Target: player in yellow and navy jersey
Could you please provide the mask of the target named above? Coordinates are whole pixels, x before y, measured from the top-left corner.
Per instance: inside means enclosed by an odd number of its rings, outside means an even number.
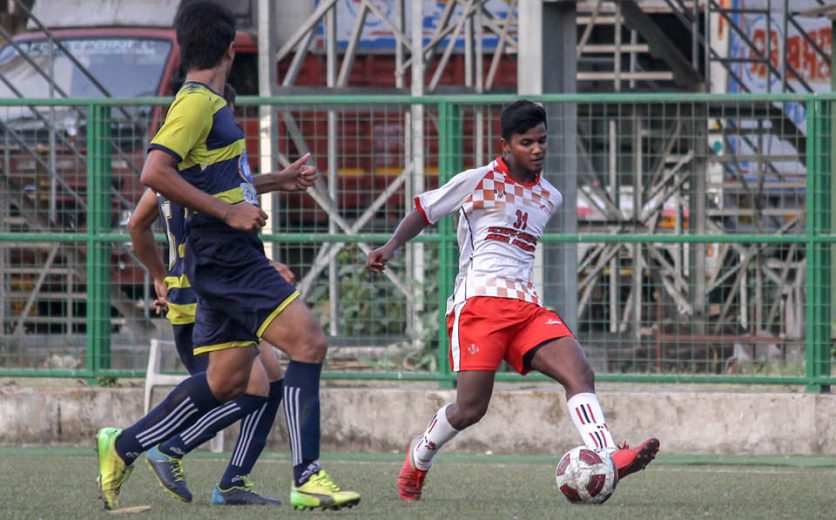
[[[282,398],[282,373],[274,349],[265,344],[257,362],[263,366],[269,380],[270,390],[267,396],[244,395],[211,411],[193,426],[177,435],[165,440],[148,451],[147,461],[162,487],[175,497],[189,503],[193,497],[186,483],[183,456],[213,437],[220,431],[240,419],[241,426],[233,456],[221,480],[213,491],[212,503],[227,505],[277,505],[281,502],[255,492],[249,475],[264,447]],[[195,319],[197,298],[184,272],[186,210],[147,189],[128,223],[136,254],[147,268],[152,277],[157,297],[155,304],[158,313],[164,311],[172,326],[178,355],[190,374],[204,373],[208,365],[208,355],[193,355],[192,332]],[[310,157],[307,155],[278,175],[287,178],[289,186],[303,188],[315,182],[315,169],[302,163]],[[168,265],[164,266],[158,254],[151,226],[162,215],[168,244]],[[289,282],[293,283],[293,273],[285,266],[276,262],[275,266]]]
[[[170,107],[163,126],[152,141],[141,175],[142,183],[172,202],[187,208],[185,272],[198,298],[193,338],[196,353],[209,353],[208,369],[183,381],[151,412],[125,431],[106,427],[98,435],[100,493],[107,509],[118,507],[118,494],[139,454],[161,441],[189,428],[208,412],[244,394],[268,395],[267,378],[251,377],[261,338],[281,348],[290,358],[284,380],[285,412],[288,418],[294,476],[289,500],[295,509],[351,507],[360,501],[359,493],[343,491],[319,465],[320,423],[319,379],[328,343],[320,325],[293,288],[270,264],[257,233],[266,223],[268,215],[258,208],[254,180],[248,169],[243,133],[221,94],[234,58],[235,17],[225,6],[210,2],[186,3],[174,21],[187,80]]]
[[[254,492],[249,475],[265,444],[282,398],[282,373],[273,348],[266,344],[256,362],[264,366],[270,385],[269,395],[263,398],[246,394],[210,412],[191,428],[155,446],[148,451],[147,461],[162,487],[178,499],[188,502],[193,498],[185,479],[183,456],[208,440],[227,426],[241,419],[241,426],[233,456],[220,482],[213,491],[212,503],[228,505],[277,505],[281,502]],[[186,209],[147,189],[128,222],[135,253],[151,274],[157,296],[155,303],[158,313],[164,311],[172,326],[178,355],[190,374],[207,371],[208,355],[194,356],[192,334],[196,311],[197,296],[190,284],[184,268],[186,229]],[[305,164],[311,156],[307,154],[278,174],[265,174],[259,178],[260,188],[273,188],[285,191],[301,191],[312,185],[316,179],[316,169]],[[168,263],[164,266],[158,254],[151,227],[160,215],[163,221],[167,240]],[[284,264],[273,262],[274,266],[290,284],[296,280],[293,274]],[[231,108],[234,104],[235,92],[231,85],[226,85],[224,96]]]

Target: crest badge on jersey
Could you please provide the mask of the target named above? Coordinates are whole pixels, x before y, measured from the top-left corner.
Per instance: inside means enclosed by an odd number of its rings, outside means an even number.
[[[240,156],[238,162],[238,172],[240,177],[247,182],[251,184],[253,183],[253,177],[250,169],[247,154],[245,149]]]
[[[246,151],[243,151],[238,161],[238,171],[239,175],[245,182],[240,184],[240,188],[242,192],[244,202],[258,206],[258,200],[257,193],[254,187],[252,174],[250,169]]]
[[[254,205],[258,206],[259,204],[256,190],[252,184],[241,183],[240,188],[242,190],[243,198],[244,202]]]

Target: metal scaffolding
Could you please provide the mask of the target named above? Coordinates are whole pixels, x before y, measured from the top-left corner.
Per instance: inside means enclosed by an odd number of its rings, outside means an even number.
[[[374,17],[390,31],[394,40],[394,87],[417,97],[436,92],[446,70],[452,66],[450,59],[460,38],[464,40],[464,83],[454,90],[463,93],[490,92],[502,57],[516,52],[516,41],[511,32],[515,25],[513,17],[500,18],[486,8],[487,0],[462,0],[447,2],[431,35],[424,37],[424,2],[394,1],[391,16],[382,11],[378,3],[368,0],[358,2],[350,36],[342,53],[336,35],[338,0],[327,0],[321,2],[276,53],[276,63],[291,57],[287,70],[277,82],[286,89],[293,88],[308,54],[324,52],[313,45],[321,29],[326,60],[326,89],[344,92],[347,87],[367,19]],[[337,183],[336,146],[336,113],[328,112],[328,188],[318,187],[310,192],[316,202],[329,215],[329,232],[353,235],[361,231],[390,196],[404,185],[406,200],[425,189],[425,126],[427,119],[423,105],[415,103],[403,116],[405,131],[405,149],[409,151],[405,167],[367,209],[351,225],[341,217],[336,190]],[[423,293],[415,288],[423,285],[426,271],[424,245],[412,243],[407,254],[409,281],[401,280],[386,270],[385,275],[405,294],[410,306],[410,327],[416,337],[420,335],[421,322],[413,317],[423,304]],[[337,324],[339,294],[334,259],[345,243],[328,243],[321,246],[313,266],[300,283],[301,293],[306,294],[323,270],[328,269],[331,335],[338,335]],[[282,112],[279,116],[289,129],[299,128],[290,112]],[[482,43],[488,33],[496,36],[497,43],[493,49],[485,50]],[[297,130],[292,137],[298,150],[307,150],[303,136]],[[476,150],[484,150],[483,132],[477,132]],[[269,76],[275,68],[275,63],[267,63],[260,73]],[[484,114],[477,114],[477,128],[484,124]],[[512,0],[507,13],[514,13],[517,0]],[[371,250],[369,244],[362,243],[358,245],[365,253]],[[483,65],[489,57],[490,64],[486,72]],[[382,89],[370,88],[362,90],[371,93]],[[405,26],[408,15],[411,27]]]
[[[553,36],[552,31],[543,31],[544,18],[557,8],[553,3],[523,0],[510,2],[505,17],[490,11],[487,0],[459,0],[446,3],[430,35],[424,33],[421,21],[426,15],[423,2],[396,1],[389,17],[374,1],[362,0],[357,4],[350,35],[340,49],[335,30],[339,1],[322,1],[277,52],[276,61],[291,60],[279,82],[289,93],[305,92],[295,83],[309,55],[326,54],[326,83],[309,91],[373,92],[377,89],[351,88],[349,82],[367,20],[373,17],[391,32],[394,43],[395,64],[393,70],[395,87],[416,96],[437,92],[454,51],[463,54],[463,82],[457,86],[446,85],[443,92],[480,93],[493,91],[503,57],[516,56],[518,93],[530,95],[546,92],[572,92],[611,81],[613,91],[640,86],[653,90],[661,83],[700,88],[698,52],[688,61],[635,1],[565,3],[559,7],[569,11],[568,23],[584,28],[578,41],[557,41],[557,46],[574,46],[574,59],[557,62],[560,53],[551,48],[544,52],[544,38]],[[627,217],[619,210],[619,193],[592,187],[583,176],[575,182],[574,166],[552,163],[549,171],[564,172],[559,182],[569,201],[576,199],[574,190],[596,191],[609,206],[605,216],[652,224],[658,219],[661,206],[672,198],[687,207],[689,196],[682,193],[690,178],[682,173],[683,166],[694,158],[686,151],[660,161],[654,173],[654,184],[647,189],[635,188],[637,207],[646,209],[640,214]],[[405,182],[407,199],[424,189],[424,125],[426,121],[423,105],[415,105],[403,116],[408,164],[389,188],[396,189]],[[329,155],[328,191],[320,187],[312,195],[329,217],[330,232],[357,233],[378,210],[378,205],[369,206],[351,227],[341,219],[335,190],[337,173],[336,164]],[[333,259],[343,244],[322,244],[313,267],[300,284],[305,292],[323,270],[329,269],[332,334],[336,334],[338,291]],[[603,264],[612,268],[621,248],[607,245],[578,267],[585,280],[577,308],[564,309],[571,324],[584,312],[589,293],[600,281],[601,268],[586,274],[589,263],[608,258]],[[419,294],[413,287],[422,285],[425,269],[422,244],[414,244],[408,253],[410,281],[393,280],[412,303]],[[562,113],[563,107],[554,107],[567,129],[561,132],[569,143],[578,129],[577,148],[581,162],[589,146],[572,113]],[[669,291],[685,290],[688,263],[678,256],[670,276]],[[480,109],[475,115],[474,148],[477,162],[484,161],[484,114]],[[556,257],[550,254],[547,265],[577,265],[577,248],[559,245]],[[637,297],[634,304],[627,303],[618,320],[613,315],[613,330],[624,328],[631,313],[636,324],[640,319]],[[579,289],[569,273],[551,273],[567,280],[563,290],[547,299],[566,302]],[[643,70],[642,64],[651,53],[661,55],[665,70]],[[582,231],[572,214],[560,217],[561,231]],[[561,80],[544,85],[543,70],[558,69]],[[329,150],[336,150],[337,135],[329,112]],[[609,283],[613,310],[621,304],[616,283]],[[641,162],[643,143],[631,142],[637,163]],[[299,128],[288,112],[280,114],[288,128]],[[638,246],[629,252],[636,266],[643,260]],[[616,151],[622,148],[617,137],[608,146],[615,162]],[[292,137],[300,151],[307,150],[300,133]],[[491,48],[484,47],[485,35],[495,36],[496,44]],[[632,281],[633,290],[639,291],[642,281],[639,273]],[[612,41],[601,42],[600,29],[611,34]],[[576,76],[578,83],[562,81],[564,76]],[[612,132],[624,122],[609,121]],[[682,138],[675,133],[673,138],[680,149]],[[408,8],[412,26],[404,25]],[[274,63],[261,73],[271,74]],[[460,38],[465,40],[457,51],[456,44]],[[376,200],[382,205],[388,193]],[[600,60],[601,55],[609,53],[610,59]]]
[[[34,285],[25,297],[25,303],[16,317],[15,324],[7,331],[0,329],[0,333],[20,337],[26,333],[26,324],[63,324],[67,334],[72,334],[84,320],[73,315],[73,305],[84,301],[84,296],[74,288],[85,283],[84,253],[72,245],[0,242],[0,263],[9,265],[7,249],[12,247],[28,249],[34,257],[42,260],[31,266],[6,267],[4,275],[30,275],[35,277]],[[22,132],[0,120],[0,127],[6,140],[5,151],[17,146],[41,168],[48,172],[49,184],[46,188],[48,213],[45,217],[36,210],[30,197],[25,194],[3,201],[4,213],[0,222],[0,229],[6,230],[9,226],[22,227],[31,231],[46,232],[58,232],[69,223],[59,221],[57,200],[61,194],[71,197],[74,203],[86,210],[86,201],[62,177],[57,164],[56,151],[59,146],[68,152],[72,158],[82,164],[86,161],[86,156],[76,143],[62,132],[56,131],[56,111],[53,106],[46,115],[31,105],[28,110],[33,118],[43,124],[48,132],[48,148],[46,156],[28,142]],[[61,52],[95,89],[104,97],[111,97],[111,93],[64,45],[38,17],[23,0],[13,0],[14,10],[25,15],[31,25],[46,35],[54,52]],[[123,323],[129,329],[142,333],[151,329],[148,312],[142,313],[118,287],[112,286],[111,296],[113,305],[125,319]],[[69,97],[53,80],[51,70],[39,66],[13,39],[13,35],[0,25],[0,34],[16,52],[28,62],[34,74],[49,82],[51,97]],[[67,317],[39,317],[30,315],[37,301],[67,301]],[[6,160],[1,172],[4,198],[14,191],[24,191],[10,180],[11,164],[6,152]],[[139,169],[127,156],[118,142],[108,143],[114,158],[124,162],[138,177]],[[132,210],[134,205],[114,187],[111,195],[122,210]],[[25,98],[27,93],[21,91],[7,78],[0,73],[0,82],[18,98]],[[57,278],[66,290],[64,294],[50,294],[43,288]],[[0,295],[0,309],[7,309],[6,298],[15,298],[15,292],[4,290],[9,285],[2,279],[4,289]],[[136,125],[133,115],[119,107],[120,114],[131,124]],[[74,115],[83,121],[85,114],[74,106]],[[15,208],[16,218],[9,214],[10,208]],[[131,260],[139,264],[138,260],[132,256]]]
[[[453,0],[443,3],[360,0],[353,2],[352,19],[343,20],[342,0],[319,0],[283,42],[276,36],[281,0],[258,0],[258,11],[259,93],[264,96],[316,93],[478,94],[508,92],[508,63],[515,64],[517,94],[645,91],[705,92],[719,73],[736,81],[742,93],[751,90],[740,73],[740,64],[763,67],[768,92],[812,92],[812,87],[788,57],[789,32],[797,33],[819,59],[830,61],[829,50],[805,32],[789,0],[765,0],[756,8],[707,0],[595,0],[572,2],[509,0],[500,12],[492,0]],[[548,106],[555,147],[561,149],[547,166],[568,201],[552,231],[582,233],[604,227],[611,233],[641,227],[654,230],[667,218],[672,233],[738,232],[748,227],[778,235],[796,232],[804,226],[803,204],[806,133],[789,112],[797,107],[757,102],[731,109],[721,104],[680,105],[675,118],[663,106],[586,104]],[[576,300],[576,306],[565,304],[569,324],[588,315],[596,293],[605,293],[608,332],[639,337],[647,332],[647,308],[641,305],[651,275],[661,288],[657,297],[672,300],[681,317],[711,317],[711,327],[697,326],[690,334],[723,334],[733,320],[752,335],[774,330],[778,317],[797,296],[804,271],[803,253],[751,245],[728,244],[667,247],[651,244],[603,244],[579,251],[576,246],[559,246],[539,258],[540,278],[561,279],[566,283],[547,301]],[[338,187],[339,106],[326,109],[327,165],[322,182],[308,193],[328,217],[328,232],[337,237],[362,235],[391,196],[403,189],[405,201],[428,187],[428,126],[439,126],[438,114],[418,103],[398,107],[405,159],[402,168],[358,215],[345,216]],[[293,111],[266,106],[259,108],[260,170],[268,172],[291,162],[277,147],[279,128],[288,135],[298,154],[311,149]],[[84,275],[65,266],[83,264],[79,248],[32,246],[42,264],[33,275],[35,285],[12,331],[21,331],[49,273],[58,274],[61,263],[69,285],[84,283]],[[393,44],[382,52],[394,61],[385,87],[359,87],[353,84],[364,49],[365,29],[372,22],[386,30]],[[334,241],[319,245],[312,265],[299,284],[305,295],[327,271],[330,335],[339,336],[340,297],[336,259],[347,243]],[[430,270],[424,244],[410,244],[405,277],[384,273],[406,298],[412,338],[420,337],[422,324],[416,317],[424,305],[421,289]],[[62,178],[53,156],[28,148],[24,139],[4,124],[4,139],[16,141],[50,176],[52,194],[62,191],[85,203]],[[478,165],[488,160],[490,115],[485,107],[473,107],[472,160]],[[721,23],[738,39],[745,55],[731,55],[710,37],[712,27]],[[18,207],[20,224],[42,231],[56,229],[54,201],[47,220]],[[762,43],[751,38],[743,27],[746,13],[764,16],[767,36]],[[145,320],[132,302],[116,288],[111,300],[123,315]],[[299,81],[313,58],[325,61],[322,85]],[[50,131],[51,149],[61,146],[83,161],[83,153],[61,133]],[[593,223],[577,217],[577,200],[593,208],[602,219]],[[33,117],[54,128],[48,113],[32,109]],[[714,309],[707,296],[723,289],[722,301]],[[278,197],[264,200],[267,212],[278,210]],[[770,283],[784,286],[782,294],[765,290]],[[718,250],[712,266],[706,258],[710,246]],[[89,79],[107,97],[108,91],[88,72]],[[113,191],[123,210],[131,205]],[[113,156],[119,158],[119,143],[111,142]],[[14,92],[14,85],[0,74],[0,81]],[[360,251],[369,252],[373,244],[359,243]],[[432,7],[433,24],[424,25]],[[32,61],[34,71],[50,77]],[[777,24],[779,40],[770,37]],[[340,22],[350,30],[338,34]],[[277,256],[268,241],[268,255]],[[776,23],[771,15],[785,13]],[[679,30],[687,37],[672,39]],[[67,97],[56,88],[55,97]]]

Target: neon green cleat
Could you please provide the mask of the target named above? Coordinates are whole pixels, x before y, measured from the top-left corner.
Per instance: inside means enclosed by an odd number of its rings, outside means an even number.
[[[115,450],[115,441],[122,430],[115,428],[102,428],[97,434],[97,453],[99,465],[99,472],[97,480],[99,491],[99,496],[103,503],[105,509],[109,510],[118,509],[118,497],[121,487],[131,474],[133,467],[127,466]]]
[[[350,508],[359,503],[361,495],[352,491],[343,491],[323,469],[310,477],[308,481],[298,487],[292,485],[290,496],[290,502],[293,508],[301,510],[311,509],[336,510],[346,507]]]

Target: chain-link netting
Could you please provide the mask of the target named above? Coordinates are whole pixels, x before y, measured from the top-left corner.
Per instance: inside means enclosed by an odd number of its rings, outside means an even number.
[[[831,374],[832,258],[831,101],[820,97],[542,97],[548,113],[549,148],[544,175],[564,194],[564,205],[552,220],[537,252],[533,281],[546,305],[555,309],[577,334],[598,373],[612,377],[728,376],[732,379],[821,384]],[[443,183],[461,170],[485,165],[501,154],[499,115],[512,98],[463,98],[437,99],[324,97],[320,99],[239,99],[235,112],[246,135],[250,166],[254,172],[276,171],[308,152],[319,173],[318,184],[307,192],[261,196],[271,220],[263,235],[268,256],[288,265],[305,300],[319,318],[332,344],[326,370],[347,376],[447,378],[445,305],[458,265],[454,217],[428,229],[394,257],[385,274],[370,274],[364,267],[366,254],[383,242],[412,207],[414,195]],[[159,128],[166,105],[76,104],[40,106],[8,100],[0,107],[2,162],[0,253],[2,324],[0,371],[62,374],[141,373],[151,337],[171,337],[167,322],[153,313],[151,281],[133,252],[125,225],[142,191],[138,178],[149,137]]]

